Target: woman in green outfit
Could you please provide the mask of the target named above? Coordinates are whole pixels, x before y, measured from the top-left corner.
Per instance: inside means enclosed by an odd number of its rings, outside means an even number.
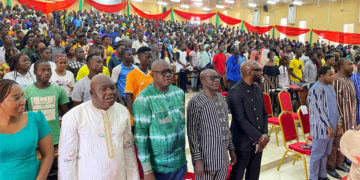
[[[49,127],[44,115],[42,112],[24,112],[25,106],[25,101],[24,94],[22,90],[15,81],[9,80],[0,80],[0,143],[0,180],[6,179],[11,180],[21,180],[25,179],[34,180],[45,180],[47,177],[54,158],[54,147],[53,145]],[[41,161],[37,160],[37,154],[36,149],[38,145],[41,155]]]

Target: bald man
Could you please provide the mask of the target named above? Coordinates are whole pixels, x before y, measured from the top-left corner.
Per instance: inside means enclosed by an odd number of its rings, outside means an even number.
[[[59,179],[73,179],[84,180],[89,178],[101,180],[115,179],[130,180],[136,180],[140,179],[135,154],[133,136],[131,132],[130,117],[127,108],[120,104],[115,102],[116,98],[116,86],[110,78],[102,74],[94,76],[91,81],[90,88],[91,100],[83,103],[77,106],[67,113],[63,118],[60,139],[59,162]]]
[[[228,174],[229,154],[231,158],[231,164],[234,165],[236,161],[236,157],[229,129],[228,118],[228,108],[224,97],[217,92],[220,82],[221,75],[220,77],[215,70],[207,69],[200,73],[200,79],[203,86],[203,92],[201,92],[196,95],[189,101],[187,111],[187,128],[189,143],[193,165],[194,165],[195,176],[197,180],[212,180],[216,179],[221,180],[225,180]]]
[[[236,180],[243,179],[246,170],[245,180],[255,180],[259,179],[262,154],[262,151],[269,141],[268,130],[267,114],[264,103],[263,94],[261,88],[254,83],[259,83],[261,79],[261,69],[255,61],[245,61],[241,66],[240,71],[241,69],[242,78],[239,83],[235,84],[229,92],[228,95],[228,104],[233,118],[231,128],[236,157],[239,159],[233,167],[230,176],[230,180]]]
[[[135,138],[138,154],[144,173],[144,180],[183,180],[186,172],[187,166],[185,151],[185,109],[184,104],[185,100],[184,91],[172,85],[171,82],[173,76],[173,72],[169,64],[162,60],[156,60],[151,67],[151,75],[153,79],[153,83],[140,92],[134,102],[133,111],[134,120]]]

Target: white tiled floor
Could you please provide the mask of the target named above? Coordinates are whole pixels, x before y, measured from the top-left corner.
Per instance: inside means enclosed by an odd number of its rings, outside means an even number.
[[[262,167],[260,175],[260,180],[305,180],[303,161],[297,161],[294,166],[288,157],[287,162],[284,162],[279,171],[276,170],[280,160],[282,157],[285,150],[283,143],[281,132],[279,132],[279,146],[276,145],[275,133],[272,133],[270,142],[266,148],[263,153],[262,162]],[[189,150],[188,145],[186,145],[186,152],[188,163],[188,170],[193,173],[193,166],[191,162],[191,158]],[[186,100],[185,105],[187,108],[187,104],[191,97],[197,93],[186,93]],[[306,160],[308,172],[309,175],[309,157],[306,157]],[[301,129],[299,129],[300,141],[304,141],[301,135]],[[346,173],[338,171],[340,175],[344,176]],[[329,176],[330,180],[336,180],[334,179]]]

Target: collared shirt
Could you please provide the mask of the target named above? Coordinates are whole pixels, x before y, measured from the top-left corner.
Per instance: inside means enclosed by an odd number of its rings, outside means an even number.
[[[240,81],[241,77],[240,67],[243,62],[245,61],[245,57],[244,56],[240,56],[236,57],[233,55],[229,57],[227,61],[227,79],[236,82]]]
[[[225,73],[225,68],[226,56],[222,53],[220,52],[214,55],[216,56],[213,57],[213,61],[216,68],[220,75],[224,75]]]
[[[315,83],[315,82],[317,78],[317,69],[316,64],[312,61],[310,60],[306,62],[304,66],[303,75],[305,82],[310,83]]]
[[[49,48],[51,51],[51,61],[54,62],[55,62],[55,56],[58,54],[64,54],[65,52],[65,48],[62,46],[57,46],[54,44],[52,45],[50,45]]]
[[[116,55],[112,57],[111,57],[108,64],[108,69],[111,70],[112,70],[117,66],[121,64],[122,64],[122,60]]]
[[[356,72],[357,73],[354,73],[350,79],[352,80],[356,89],[357,103],[357,122],[359,126],[360,124],[360,74]]]
[[[185,111],[184,102],[185,98],[184,93],[180,88],[170,85],[168,91],[164,92],[158,90],[152,85],[150,85],[140,93],[133,104],[133,108],[135,135],[135,140],[138,152],[138,156],[143,168],[144,172],[152,170],[156,173],[165,173],[174,172],[182,168],[187,164],[185,152]]]
[[[356,122],[357,103],[356,94],[356,90],[354,85],[352,81],[347,77],[343,77],[340,73],[336,73],[333,83],[333,84],[336,94],[339,111],[342,118],[343,123],[343,127],[345,131],[356,128],[357,123]]]
[[[11,71],[11,72],[5,74],[3,78],[4,79],[8,79],[16,81],[22,89],[32,84],[36,81],[36,77],[31,75],[31,72],[30,74],[29,70],[25,76],[15,71]]]
[[[118,103],[116,103],[106,110],[97,109],[92,103],[92,101],[88,101],[74,108],[64,115],[61,129],[61,133],[59,155],[59,179],[77,179],[81,180],[90,179],[111,179],[134,180],[139,180],[138,168],[134,149],[133,136],[131,132],[130,117],[128,110],[123,106]]]
[[[215,98],[208,97],[202,92],[195,96],[189,101],[187,111],[187,129],[192,160],[192,161],[203,160],[205,171],[215,171],[223,168],[229,166],[229,159],[228,150],[234,149],[229,128],[228,117],[228,108],[225,99],[221,94],[217,93]]]
[[[140,41],[137,40],[132,43],[132,48],[135,49],[136,53],[137,51],[140,47],[147,46],[148,46],[146,42],[144,41],[143,40],[140,44]],[[140,62],[137,55],[135,55],[134,57],[134,61],[135,65],[136,63],[140,63]]]
[[[85,65],[85,62],[81,62],[76,60],[74,61],[68,61],[68,64],[67,69],[73,73],[74,77],[77,77],[78,71],[79,71],[81,67]]]
[[[326,85],[318,81],[310,88],[307,99],[310,112],[310,129],[311,129],[310,133],[312,138],[319,139],[328,139],[327,126],[331,126],[335,131],[337,127],[337,123],[341,121],[338,110],[336,99],[336,94],[334,88],[330,85]]]
[[[149,85],[152,84],[153,80],[150,73],[151,73],[150,69],[147,74],[146,74],[137,67],[135,69],[129,72],[126,78],[125,94],[126,93],[134,94],[133,95],[133,101],[134,101],[139,93]]]
[[[125,94],[126,78],[129,72],[133,70],[136,67],[133,65],[132,64],[130,68],[127,68],[122,62],[121,64],[115,67],[112,72],[111,79],[112,79],[114,83],[116,83],[118,90],[121,96],[124,98],[127,96]]]
[[[252,144],[257,142],[263,134],[268,134],[268,125],[266,107],[265,109],[263,94],[262,90],[257,84],[249,85],[241,79],[239,83],[235,84],[229,92],[227,98],[229,107],[232,114],[233,119],[231,125],[232,139],[236,149],[240,151],[254,151],[256,146]]]

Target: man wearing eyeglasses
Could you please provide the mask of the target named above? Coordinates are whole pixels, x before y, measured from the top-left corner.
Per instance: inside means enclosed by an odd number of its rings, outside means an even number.
[[[255,61],[245,61],[241,66],[240,71],[241,69],[242,78],[239,83],[235,84],[230,90],[228,94],[228,104],[233,117],[231,127],[232,134],[236,157],[239,159],[233,167],[230,176],[230,180],[234,180],[243,179],[246,170],[245,180],[255,180],[259,179],[260,170],[261,164],[262,152],[269,141],[267,114],[264,102],[262,90],[256,83],[259,83],[261,79],[261,69]]]
[[[228,111],[227,104],[224,97],[217,92],[220,82],[221,77],[215,70],[207,69],[202,71],[200,75],[201,82],[203,86],[203,92],[199,93],[190,100],[188,104],[187,115],[187,126],[190,150],[196,178],[198,180],[203,180],[214,179],[225,180],[228,175],[229,153],[231,158],[231,165],[234,165],[236,161],[235,149],[232,142],[228,122]]]
[[[151,75],[153,79],[153,83],[145,88],[137,97],[134,102],[133,107],[135,138],[138,154],[144,173],[144,180],[183,180],[186,172],[185,138],[185,126],[184,91],[171,84],[173,73],[169,64],[162,60],[156,60],[151,67],[152,70]]]

